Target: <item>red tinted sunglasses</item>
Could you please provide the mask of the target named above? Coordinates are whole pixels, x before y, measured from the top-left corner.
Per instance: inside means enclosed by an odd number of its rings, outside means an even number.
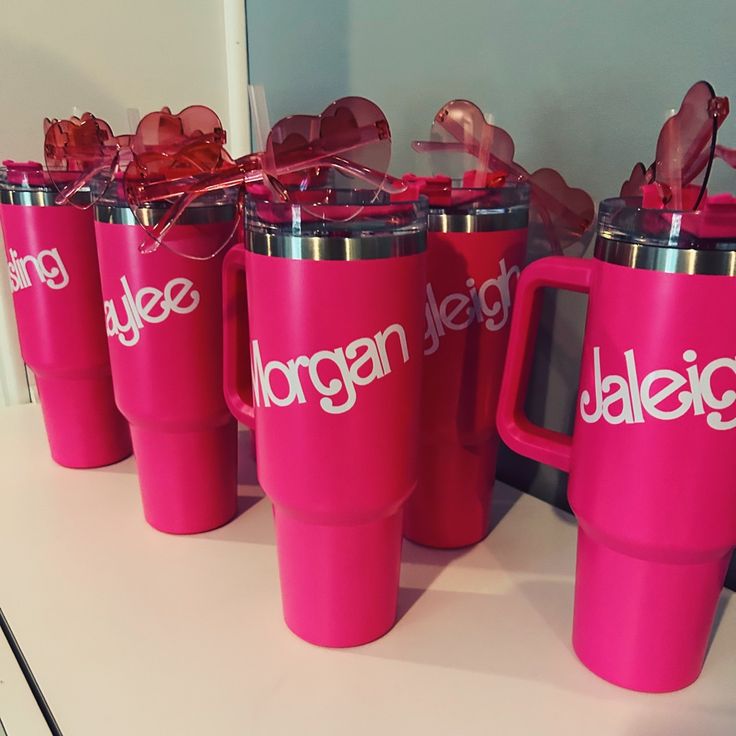
[[[134,134],[115,136],[107,122],[87,112],[80,118],[44,121],[44,152],[46,165],[51,181],[59,191],[58,203],[68,203],[81,208],[90,207],[103,196],[118,173],[124,170],[134,154],[180,147],[186,140],[207,138],[224,142],[225,132],[217,115],[205,106],[193,105],[174,115],[166,106],[160,111],[149,113],[140,121]]]
[[[173,153],[151,151],[135,155],[125,173],[124,187],[129,204],[134,212],[156,204],[166,210],[160,218],[139,220],[150,238],[140,247],[143,252],[151,252],[163,244],[178,253],[176,241],[167,242],[166,236],[188,208],[209,202],[216,193],[231,190],[228,202],[238,201],[237,214],[232,233],[227,240],[212,244],[211,253],[180,253],[188,257],[207,258],[214,256],[228,244],[237,230],[242,216],[245,186],[262,181],[276,201],[288,201],[293,191],[299,192],[328,184],[321,196],[309,198],[316,214],[331,211],[319,206],[329,201],[331,191],[342,185],[354,185],[356,178],[377,197],[381,190],[404,190],[405,184],[387,174],[391,151],[390,128],[383,112],[372,102],[362,97],[346,97],[333,102],[318,116],[297,115],[282,119],[270,130],[265,150],[233,160],[219,141],[206,140],[189,143]],[[349,217],[354,217],[359,213],[352,207]]]
[[[582,189],[570,187],[558,172],[547,167],[530,173],[514,160],[515,150],[513,139],[505,130],[487,122],[480,108],[468,100],[452,100],[441,107],[434,118],[430,141],[414,141],[411,146],[419,152],[444,152],[459,157],[466,155],[472,160],[475,171],[473,186],[486,186],[489,171],[496,177],[502,171],[506,183],[526,183],[530,186],[532,216],[541,221],[553,252],[561,253],[564,248],[581,239],[593,222],[595,210],[591,197]]]
[[[622,185],[620,194],[624,197],[642,196],[642,186],[655,184],[659,208],[679,210],[696,210],[705,196],[714,158],[718,155],[729,162],[730,150],[716,145],[717,131],[729,113],[729,98],[716,96],[713,88],[707,81],[699,81],[687,91],[677,113],[665,122],[658,136],[655,159],[647,169],[641,162],[635,165],[628,180]]]

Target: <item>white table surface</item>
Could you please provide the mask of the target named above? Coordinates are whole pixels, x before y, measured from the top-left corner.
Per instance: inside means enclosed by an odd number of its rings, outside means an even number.
[[[270,508],[256,485],[251,461],[241,467],[242,513],[229,526],[191,538],[167,536],[147,527],[141,514],[133,459],[101,470],[73,471],[54,466],[48,455],[38,407],[0,409],[0,603],[64,736],[248,736],[287,734],[325,736],[461,735],[481,733],[539,735],[711,736],[736,734],[736,601],[724,590],[720,622],[702,676],[692,687],[674,694],[648,695],[624,691],[594,676],[578,662],[570,646],[575,546],[575,520],[542,502],[499,484],[496,493],[498,515],[511,508],[486,540],[472,549],[441,553],[405,543],[399,622],[383,640],[352,650],[324,650],[299,641],[282,623]],[[17,706],[0,689],[0,719]],[[12,663],[0,653],[0,680]],[[30,727],[7,736],[36,736]],[[248,455],[249,440],[242,434],[241,450]]]

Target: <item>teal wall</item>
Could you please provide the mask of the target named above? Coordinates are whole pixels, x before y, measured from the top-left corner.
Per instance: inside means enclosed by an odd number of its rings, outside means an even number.
[[[696,3],[673,0],[494,0],[246,0],[251,82],[265,85],[273,120],[294,112],[318,112],[336,97],[355,93],[374,99],[386,112],[394,134],[394,171],[399,173],[416,165],[408,141],[427,134],[434,112],[448,99],[465,96],[494,114],[496,122],[514,135],[519,161],[530,169],[545,165],[559,167],[570,180],[588,188],[596,199],[612,195],[638,159],[651,161],[658,131],[669,108],[676,107],[689,85],[701,78],[709,79],[719,93],[736,95],[736,63],[733,56],[736,7],[734,0],[706,0]],[[721,137],[736,147],[736,123],[728,121]]]

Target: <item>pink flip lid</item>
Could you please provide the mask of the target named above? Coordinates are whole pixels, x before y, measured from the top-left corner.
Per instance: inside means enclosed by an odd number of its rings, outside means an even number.
[[[28,187],[46,187],[50,185],[50,180],[41,163],[33,161],[21,162],[17,162],[9,159],[2,161],[2,165],[5,169],[4,182],[15,186]]]

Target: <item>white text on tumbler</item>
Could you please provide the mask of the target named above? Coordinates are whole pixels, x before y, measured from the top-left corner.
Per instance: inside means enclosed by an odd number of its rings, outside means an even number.
[[[356,404],[358,386],[365,386],[390,374],[392,367],[389,353],[392,344],[395,358],[399,350],[404,364],[410,359],[405,331],[401,325],[394,323],[371,337],[358,338],[343,348],[339,347],[332,350],[319,350],[310,356],[301,355],[286,361],[270,360],[264,364],[258,339],[252,340],[252,369],[254,397],[257,405],[285,407],[296,401],[301,405],[308,401],[303,382],[305,378],[321,398],[319,403],[322,410],[330,414],[340,414],[348,411]],[[278,391],[274,386],[274,376],[278,376]]]
[[[726,418],[725,411],[736,405],[736,389],[724,389],[717,396],[713,386],[714,377],[719,371],[724,379],[736,376],[736,357],[715,358],[700,369],[696,364],[698,357],[695,350],[687,349],[681,355],[687,365],[683,371],[666,368],[651,371],[640,379],[634,348],[624,351],[626,376],[611,374],[604,376],[601,367],[600,347],[593,347],[594,393],[587,389],[580,392],[580,410],[582,419],[587,423],[595,423],[601,419],[610,424],[642,424],[649,417],[663,421],[676,420],[691,411],[696,416],[705,416],[707,425],[713,429],[722,431],[736,428],[736,416]],[[593,404],[592,410],[587,410]]]
[[[58,249],[54,248],[40,251],[37,255],[19,256],[16,250],[10,248],[8,266],[11,289],[11,294],[30,287],[34,285],[33,272],[39,283],[44,284],[50,289],[57,290],[65,288],[69,283],[69,277]]]
[[[465,284],[469,293],[452,293],[446,296],[438,303],[432,284],[428,283],[426,287],[427,300],[425,306],[425,316],[426,322],[424,355],[431,355],[438,350],[441,338],[446,335],[446,330],[457,331],[468,329],[474,322],[478,324],[484,323],[488,330],[494,332],[501,330],[508,322],[511,304],[511,291],[510,287],[513,276],[519,277],[520,269],[514,265],[508,271],[504,258],[499,263],[499,276],[487,279],[477,288],[474,279],[468,278]],[[496,299],[489,303],[491,297]]]
[[[162,323],[172,314],[188,314],[196,309],[200,301],[199,292],[193,288],[193,282],[181,277],[172,279],[161,289],[148,286],[141,287],[134,295],[125,275],[120,280],[123,292],[121,299],[121,310],[116,306],[115,299],[104,300],[104,308],[107,337],[116,337],[123,346],[130,347],[136,345],[146,324]]]

